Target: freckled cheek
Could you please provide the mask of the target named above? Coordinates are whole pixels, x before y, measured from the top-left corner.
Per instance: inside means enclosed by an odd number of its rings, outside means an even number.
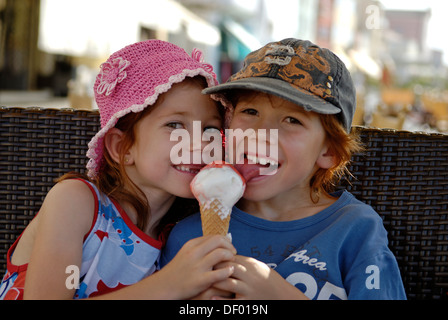
[[[172,148],[177,142],[165,141],[159,140],[161,141],[157,141],[149,141],[141,143],[137,147],[134,152],[135,156],[140,158],[140,161],[147,161],[152,162],[165,161],[169,160],[170,156],[170,152]]]
[[[279,145],[278,149],[280,154],[284,153],[283,154],[284,160],[291,163],[296,164],[303,163],[308,160],[313,161],[318,152],[317,151],[319,148],[319,144],[314,142],[308,141],[304,138],[296,138],[285,139],[279,138]]]

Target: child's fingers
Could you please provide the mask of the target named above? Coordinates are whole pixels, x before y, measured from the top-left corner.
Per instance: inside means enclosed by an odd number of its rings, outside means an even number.
[[[229,267],[227,266],[232,266],[234,267],[234,271],[232,275],[232,278],[236,279],[241,280],[245,278],[245,274],[248,272],[248,268],[240,263],[239,264],[238,257],[240,256],[236,255],[232,260],[220,262],[215,265],[215,269]]]
[[[208,236],[196,238],[191,240],[187,242],[184,246],[187,250],[195,250],[195,258],[206,255],[214,250],[218,248],[227,249],[235,255],[236,254],[236,250],[231,243],[226,237],[216,235],[214,236]]]
[[[215,270],[209,271],[205,276],[205,277],[210,284],[219,283],[230,277],[234,271],[234,267],[232,266],[227,266],[227,267]],[[216,288],[219,289],[221,288]]]
[[[208,266],[213,269],[218,270],[215,266],[220,263],[223,262],[227,261],[231,261],[233,260],[235,256],[233,252],[228,250],[228,249],[219,248],[212,251],[205,256],[203,261],[204,265]],[[223,267],[223,268],[227,268],[232,267],[230,268],[234,269],[234,265],[228,265]]]
[[[212,235],[214,236],[208,236],[202,237],[204,242],[205,247],[210,250],[211,249],[212,250],[216,248],[221,248],[226,249],[233,252],[233,254],[236,254],[236,250],[230,241],[227,237],[216,235]]]
[[[213,286],[217,289],[235,294],[236,296],[240,296],[244,295],[245,291],[245,289],[247,286],[244,282],[238,279],[233,278],[233,277],[234,276],[223,279],[222,281],[216,282],[215,282]]]

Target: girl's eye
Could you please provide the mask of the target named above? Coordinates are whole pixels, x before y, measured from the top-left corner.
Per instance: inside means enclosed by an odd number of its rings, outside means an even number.
[[[222,131],[219,128],[215,127],[205,127],[204,130],[204,132],[210,133],[211,134],[216,132],[219,133]]]
[[[286,120],[286,122],[293,124],[303,125],[301,124],[303,123],[299,120],[293,117],[287,117]]]
[[[169,122],[171,123],[167,123],[166,126],[173,129],[181,129],[183,128],[183,124],[180,122]]]

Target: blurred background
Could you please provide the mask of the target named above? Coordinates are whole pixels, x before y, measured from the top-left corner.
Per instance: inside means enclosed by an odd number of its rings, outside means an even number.
[[[207,62],[214,66],[219,80],[223,82],[241,67],[245,55],[271,41],[292,37],[307,39],[332,50],[343,60],[351,72],[358,91],[358,104],[354,122],[360,125],[418,131],[448,133],[448,81],[447,76],[448,54],[445,23],[446,1],[432,0],[217,0],[0,0],[0,106],[29,106],[88,109],[97,108],[93,99],[93,84],[100,65],[113,52],[136,41],[155,38],[172,42],[182,47],[189,53],[196,47],[203,51]]]

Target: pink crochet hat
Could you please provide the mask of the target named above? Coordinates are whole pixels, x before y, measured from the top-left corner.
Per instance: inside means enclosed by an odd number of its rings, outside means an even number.
[[[89,177],[93,179],[97,177],[103,163],[103,143],[104,137],[109,130],[114,127],[120,118],[131,112],[140,112],[157,101],[159,95],[169,90],[173,84],[181,82],[187,77],[203,76],[206,80],[209,88],[218,84],[215,74],[211,65],[202,62],[202,51],[194,49],[191,57],[181,48],[171,43],[158,40],[147,40],[130,45],[112,54],[106,62],[102,64],[94,85],[95,98],[100,112],[101,124],[101,130],[93,137],[88,146],[87,156],[89,160],[87,167]]]

